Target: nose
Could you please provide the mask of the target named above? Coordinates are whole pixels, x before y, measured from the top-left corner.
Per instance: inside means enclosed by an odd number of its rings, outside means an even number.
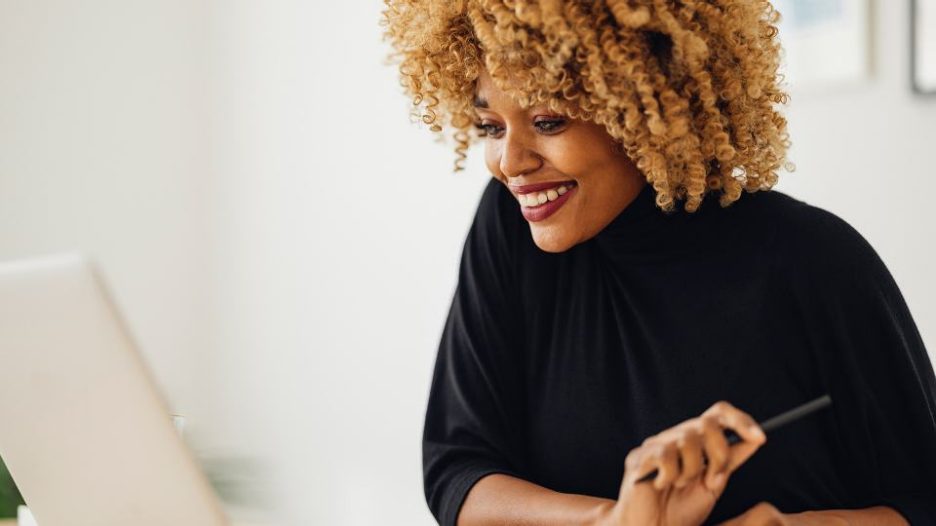
[[[499,167],[502,174],[507,177],[517,177],[534,171],[540,167],[542,163],[542,158],[535,150],[525,137],[520,134],[512,133],[506,133],[504,139],[500,159]]]

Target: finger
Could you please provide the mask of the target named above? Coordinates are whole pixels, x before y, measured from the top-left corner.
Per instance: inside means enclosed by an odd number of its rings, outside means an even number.
[[[740,465],[744,463],[760,448],[761,444],[754,444],[746,442],[742,442],[730,447],[728,464],[726,470],[727,473],[734,473]]]
[[[654,480],[654,487],[658,490],[662,490],[671,485],[679,475],[679,452],[675,442],[671,442],[673,441],[657,445],[657,453],[655,456],[658,472],[657,476]]]
[[[728,473],[733,473],[738,467],[749,459],[766,441],[766,437],[758,424],[747,414],[733,407],[725,407],[722,412],[716,414],[719,424],[726,428],[732,429],[743,439],[729,448],[728,460],[726,469]]]
[[[658,469],[658,464],[654,454],[656,450],[654,446],[645,441],[644,445],[639,446],[631,450],[628,454],[625,460],[625,471],[622,489],[640,487],[653,488],[653,484],[641,483],[636,482],[651,472]]]
[[[714,404],[711,414],[717,416],[719,423],[724,427],[729,428],[735,431],[743,441],[760,444],[766,441],[766,436],[760,426],[750,415],[727,402],[723,401]]]
[[[691,429],[686,431],[684,435],[677,444],[680,453],[681,465],[680,475],[676,480],[674,485],[678,488],[681,488],[696,478],[702,473],[704,468],[703,461],[703,450],[702,437],[699,431]]]
[[[640,446],[629,453],[626,461],[624,478],[619,495],[619,500],[626,502],[654,502],[663,497],[654,484],[655,479],[648,482],[640,483],[636,482],[655,469],[659,474],[659,467],[655,449],[651,446]]]
[[[714,477],[726,469],[729,455],[729,446],[723,433],[722,428],[714,417],[703,417],[701,422],[703,446],[707,464],[705,470],[705,485],[713,490],[718,484]]]
[[[641,446],[630,450],[625,459],[624,487],[631,486],[647,472],[643,470],[644,458],[644,450]]]

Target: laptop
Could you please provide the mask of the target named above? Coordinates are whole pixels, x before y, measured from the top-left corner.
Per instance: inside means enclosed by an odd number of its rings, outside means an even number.
[[[0,264],[0,453],[39,526],[166,526],[173,525],[220,526],[229,524],[216,494],[177,432],[168,408],[89,260],[75,253]]]

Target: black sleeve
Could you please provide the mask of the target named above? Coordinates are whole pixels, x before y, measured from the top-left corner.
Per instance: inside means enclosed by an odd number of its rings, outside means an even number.
[[[505,473],[522,478],[520,452],[523,404],[522,333],[514,258],[517,236],[522,226],[511,213],[519,214],[512,196],[502,183],[492,178],[483,193],[463,247],[457,283],[438,349],[425,418],[422,446],[423,478],[426,501],[435,519],[443,526],[454,526],[461,506],[469,490],[482,476],[493,473]]]
[[[813,256],[805,256],[803,273],[810,278],[802,282],[801,293],[811,298],[805,317],[811,318],[817,337],[820,358],[833,402],[833,413],[841,442],[843,472],[854,478],[855,507],[886,505],[898,511],[913,525],[936,525],[936,381],[932,364],[917,328],[897,284],[883,262],[867,241],[845,221],[830,213],[822,211],[813,217],[812,229],[825,233],[815,237],[822,243],[807,249]]]

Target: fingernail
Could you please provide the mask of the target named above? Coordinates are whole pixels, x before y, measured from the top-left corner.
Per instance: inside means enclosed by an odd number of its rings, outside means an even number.
[[[758,426],[751,426],[750,430],[754,433],[753,434],[762,440],[766,439],[766,436],[762,429]]]

